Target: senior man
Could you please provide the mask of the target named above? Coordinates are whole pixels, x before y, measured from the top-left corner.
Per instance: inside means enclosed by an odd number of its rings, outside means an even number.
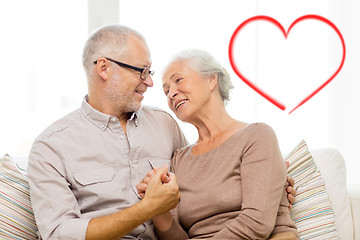
[[[167,171],[166,167],[160,168],[148,187],[145,197],[142,201],[136,190],[136,185],[154,166],[159,167],[169,163],[174,151],[178,148],[185,146],[187,142],[175,120],[167,113],[156,108],[141,106],[141,102],[148,87],[153,87],[150,53],[143,37],[137,32],[125,26],[115,25],[101,28],[89,37],[83,51],[83,62],[88,84],[88,93],[84,99],[80,108],[57,121],[44,130],[35,140],[29,156],[28,175],[32,205],[39,230],[39,236],[44,239],[157,239],[150,219],[155,216],[175,207],[180,199],[175,176],[170,174],[170,180],[163,181],[162,178]]]

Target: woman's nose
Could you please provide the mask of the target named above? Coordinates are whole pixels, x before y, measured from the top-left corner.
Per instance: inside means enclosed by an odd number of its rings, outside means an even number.
[[[172,88],[174,89],[170,88],[169,90],[168,97],[170,99],[172,99],[176,97],[178,93],[176,89]]]

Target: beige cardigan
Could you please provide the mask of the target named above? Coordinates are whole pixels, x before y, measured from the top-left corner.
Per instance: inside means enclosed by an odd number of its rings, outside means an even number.
[[[287,184],[286,180],[287,174],[286,167],[283,160],[274,131],[268,125],[261,123],[252,124],[236,133],[219,146],[204,154],[195,156],[191,154],[192,145],[177,151],[172,160],[172,168],[176,175],[180,189],[181,197],[178,207],[173,211],[174,221],[171,228],[166,232],[157,231],[159,238],[163,240],[196,238],[231,239],[267,239],[271,235],[282,232],[293,232],[298,236],[295,225],[290,217],[286,189]]]

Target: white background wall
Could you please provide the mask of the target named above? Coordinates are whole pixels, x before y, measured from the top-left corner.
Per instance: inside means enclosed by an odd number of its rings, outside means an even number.
[[[176,1],[156,0],[114,0],[108,1],[86,0],[72,1],[19,0],[0,3],[0,20],[2,28],[0,50],[1,54],[0,65],[2,76],[0,83],[0,106],[2,110],[0,126],[0,154],[26,155],[34,138],[48,125],[66,113],[77,108],[86,92],[86,83],[81,64],[81,51],[89,30],[110,23],[120,23],[136,29],[144,34],[152,53],[153,67],[156,71],[154,87],[147,92],[144,104],[154,105],[167,110],[166,101],[161,89],[161,71],[173,53],[189,48],[201,48],[208,51],[224,65],[231,75],[235,88],[232,92],[232,101],[226,106],[231,115],[240,120],[248,122],[262,121],[272,126],[277,133],[283,154],[288,153],[301,139],[305,139],[310,148],[332,147],[338,149],[343,155],[347,163],[348,179],[349,183],[360,183],[358,172],[360,167],[357,149],[360,142],[357,138],[360,134],[359,92],[360,88],[358,67],[360,55],[359,1],[322,0],[314,1],[263,0],[249,1],[229,0],[225,1],[203,0],[192,1],[188,0]],[[239,79],[231,69],[227,51],[231,35],[240,23],[250,17],[257,15],[268,15],[278,20],[286,28],[297,18],[306,14],[318,14],[331,20],[341,31],[346,43],[347,53],[344,67],[336,78],[316,96],[290,115],[280,110],[256,93]],[[278,96],[287,91],[276,82],[278,76],[284,80],[311,85],[310,81],[311,77],[317,80],[330,74],[339,61],[339,41],[328,28],[316,23],[305,23],[293,29],[289,36],[298,48],[288,47],[297,54],[307,51],[304,56],[287,61],[282,58],[286,52],[281,52],[269,62],[270,50],[278,49],[291,41],[284,41],[275,29],[257,25],[242,37],[248,47],[244,48],[238,60],[246,73],[260,85],[272,91],[280,90]],[[196,141],[196,131],[190,125],[180,123],[190,142]],[[297,91],[292,94],[280,96],[286,101],[290,101]],[[285,66],[276,69],[275,62]],[[276,44],[274,49],[265,44]],[[291,68],[298,64],[300,69]]]

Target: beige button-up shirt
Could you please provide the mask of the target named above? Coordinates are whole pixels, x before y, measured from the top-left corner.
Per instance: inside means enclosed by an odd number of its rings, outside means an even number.
[[[92,108],[87,102],[85,98],[80,108],[54,123],[39,135],[34,143],[29,156],[28,175],[32,205],[40,234],[43,239],[85,239],[87,225],[91,218],[112,214],[131,206],[140,200],[135,185],[151,170],[151,166],[162,166],[169,162],[175,150],[187,144],[186,140],[175,120],[166,112],[153,108],[145,107],[132,115],[127,124],[127,135],[123,130],[118,119],[114,116],[104,114]],[[139,226],[122,239],[157,239],[150,221]]]

